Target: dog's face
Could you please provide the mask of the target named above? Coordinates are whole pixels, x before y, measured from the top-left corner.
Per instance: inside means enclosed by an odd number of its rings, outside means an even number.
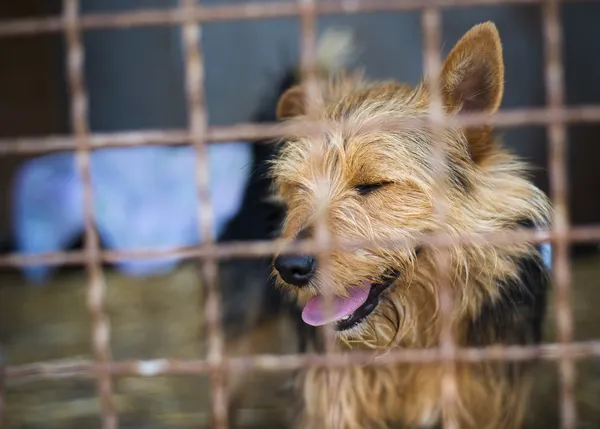
[[[489,132],[487,128],[446,130],[441,134],[433,134],[426,126],[400,126],[402,120],[424,118],[428,113],[428,92],[424,84],[415,88],[395,83],[365,83],[360,79],[345,78],[322,85],[320,98],[308,110],[300,87],[289,89],[279,101],[278,117],[292,121],[319,120],[346,125],[342,128],[333,127],[319,137],[312,134],[288,136],[273,167],[273,173],[278,195],[288,209],[281,233],[284,239],[306,238],[314,234],[316,218],[325,220],[328,233],[340,240],[397,240],[409,243],[411,238],[437,229],[434,202],[438,180],[433,160],[436,147],[442,146],[447,164],[447,193],[451,201],[449,210],[461,210],[462,196],[476,180],[473,172],[477,163],[485,161]],[[321,268],[316,258],[308,255],[276,257],[274,263],[274,271],[280,284],[295,291],[304,306],[303,321],[316,326],[332,323],[343,339],[358,338],[367,342],[367,337],[375,335],[390,339],[396,337],[401,325],[408,326],[411,318],[405,298],[420,256],[419,249],[408,245],[394,249],[360,248],[350,252],[333,252],[327,260],[327,276],[321,276]],[[447,111],[452,114],[462,111],[495,111],[500,103],[503,90],[503,66],[500,42],[494,24],[484,24],[474,28],[462,38],[447,58],[442,71],[443,98]],[[330,312],[325,313],[323,293],[333,293]],[[426,305],[426,295],[411,296],[413,306]]]

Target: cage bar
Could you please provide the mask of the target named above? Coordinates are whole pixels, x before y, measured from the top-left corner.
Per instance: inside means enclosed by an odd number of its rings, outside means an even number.
[[[6,411],[5,389],[6,369],[4,357],[4,352],[2,343],[0,343],[0,428],[4,428],[4,423]]]
[[[196,6],[189,16],[184,14],[178,9],[148,9],[129,12],[88,14],[80,18],[80,26],[82,30],[109,28],[125,28],[164,25],[179,25],[192,18],[195,22],[221,22],[226,21],[282,18],[298,16],[302,13],[299,3],[280,1],[278,2],[255,2],[235,5],[213,6]],[[419,10],[429,7],[450,8],[517,4],[522,5],[542,3],[547,0],[425,0],[321,0],[315,4],[315,12],[321,15],[340,14],[356,14],[368,12],[395,12]],[[43,18],[15,20],[0,22],[0,37],[60,32],[64,27],[64,20],[60,15]],[[599,0],[563,0],[564,3],[596,2]]]
[[[300,56],[301,84],[303,88],[308,119],[314,117],[314,101],[318,99],[320,91],[318,84],[316,57],[317,41],[317,6],[319,2],[315,0],[297,0],[300,16]],[[331,238],[328,230],[327,219],[322,212],[318,214],[314,221],[314,228],[313,247],[320,249],[315,254],[319,268],[320,282],[327,283],[331,281],[331,271],[329,265],[329,253],[327,248]],[[324,338],[324,353],[331,353],[335,338],[335,333],[330,325],[321,326]],[[332,304],[332,295],[324,291],[324,312],[330,315],[333,311]],[[326,126],[317,137],[327,132]]]
[[[208,122],[204,97],[204,61],[201,43],[201,27],[191,17],[196,6],[196,0],[179,0],[181,14],[188,17],[182,26],[182,41],[185,53],[186,95],[187,95],[190,133],[195,150],[197,171],[196,180],[198,196],[198,230],[209,249],[214,244],[212,204],[209,186],[209,176],[208,149],[205,143],[205,134]],[[202,262],[203,287],[206,291],[205,300],[205,312],[208,346],[207,360],[210,369],[211,393],[211,415],[214,429],[228,429],[227,398],[223,365],[224,338],[222,333],[220,297],[218,286],[218,271],[217,260],[208,256]]]
[[[99,239],[95,226],[93,208],[93,193],[91,184],[90,159],[88,137],[89,132],[88,115],[88,98],[85,86],[84,71],[84,51],[79,28],[79,0],[63,0],[63,7],[67,53],[67,68],[70,97],[71,120],[74,133],[76,147],[76,162],[83,186],[84,240],[85,264],[88,277],[88,307],[92,321],[92,344],[94,359],[101,364],[108,363],[111,359],[109,350],[110,336],[109,323],[105,313],[104,301],[106,285],[103,278],[101,262],[99,255],[100,248]],[[98,386],[102,416],[102,427],[106,429],[116,429],[118,425],[117,415],[112,396],[112,381],[110,375],[101,368],[97,373]]]
[[[600,106],[590,105],[588,106],[560,107],[555,109],[535,108],[504,109],[492,115],[487,115],[476,113],[461,113],[447,120],[448,124],[458,126],[491,125],[501,128],[516,128],[528,125],[548,125],[555,122],[562,122],[569,124],[600,123]],[[93,133],[89,135],[90,147],[94,149],[110,147],[128,147],[154,145],[179,145],[190,144],[192,138],[187,130],[149,130],[109,133]],[[209,126],[206,132],[205,143],[214,144],[239,140],[257,140],[278,138],[300,129],[296,125],[278,124],[250,124],[223,126]],[[5,138],[0,140],[0,155],[45,153],[59,151],[73,150],[76,148],[73,136],[64,136]],[[303,127],[301,131],[318,134],[327,128],[327,124],[316,122]],[[408,119],[394,123],[395,127],[424,125],[424,120]]]
[[[453,357],[446,357],[440,354],[438,348],[393,350],[385,354],[377,354],[376,352],[355,350],[347,353],[313,354],[309,353],[301,354],[277,355],[261,354],[245,357],[233,357],[225,359],[227,371],[249,372],[254,371],[279,372],[302,369],[311,366],[344,367],[348,365],[364,365],[368,364],[373,366],[410,363],[437,363],[449,361],[474,363],[488,361],[525,361],[536,360],[555,361],[565,358],[576,360],[585,360],[600,357],[600,340],[565,343],[547,343],[536,346],[500,346],[473,348],[457,348]],[[101,365],[94,362],[66,362],[56,363],[44,362],[7,366],[5,370],[6,381],[12,383],[24,383],[46,379],[93,378],[96,371],[103,369],[112,375],[150,377],[166,375],[189,375],[208,374],[212,368],[206,360],[190,360],[162,359],[157,360],[115,361]]]
[[[421,25],[423,33],[423,60],[425,75],[425,80],[430,98],[429,103],[429,117],[434,136],[434,153],[432,163],[436,182],[434,213],[437,223],[443,226],[446,215],[446,201],[444,189],[447,185],[444,174],[447,168],[446,162],[441,145],[443,140],[435,136],[441,134],[447,123],[442,100],[442,86],[440,77],[442,66],[440,58],[442,22],[440,10],[434,6],[423,10],[422,14]],[[440,355],[446,358],[442,363],[443,373],[440,381],[441,387],[440,391],[441,399],[442,425],[444,429],[457,429],[454,417],[458,395],[455,368],[456,363],[452,358],[455,353],[456,346],[452,331],[453,293],[450,287],[450,271],[449,260],[450,256],[447,248],[443,248],[435,257],[435,266],[438,285],[439,313],[441,328],[440,332],[439,351]]]
[[[568,211],[568,184],[566,160],[567,156],[567,130],[564,122],[558,121],[548,125],[549,162],[550,174],[550,191],[554,211],[553,228],[556,234],[554,250],[554,279],[556,290],[557,331],[560,342],[565,343],[573,340],[573,316],[570,298],[571,288],[571,277],[569,257],[569,242],[566,234],[569,228]],[[550,108],[561,108],[565,102],[565,86],[563,77],[562,48],[562,26],[560,20],[560,0],[548,0],[543,7],[545,61],[546,61],[544,73],[548,106]],[[574,393],[575,379],[575,361],[562,357],[558,363],[560,383],[561,428],[566,429],[575,429],[577,425],[577,417]]]
[[[271,256],[275,253],[289,254],[315,251],[313,240],[301,240],[287,244],[275,244],[271,241],[257,240],[258,241],[220,243],[210,247],[205,245],[167,249],[143,249],[131,251],[109,251],[99,252],[103,262],[113,263],[124,260],[159,259],[175,256],[182,259],[203,258],[213,257],[217,259],[227,259],[240,257],[255,258]],[[518,242],[536,244],[556,240],[557,234],[546,230],[533,231],[521,228],[496,233],[474,234],[459,234],[452,236],[445,233],[426,235],[415,242],[410,244],[428,246],[445,247],[456,244],[480,244],[484,243],[503,244]],[[25,255],[21,254],[10,254],[0,255],[0,267],[15,267],[44,264],[55,266],[64,265],[81,265],[86,261],[85,253],[80,251],[68,251]],[[333,238],[326,250],[333,251],[352,251],[358,246],[386,249],[394,249],[409,244],[403,240],[358,240],[340,241]],[[566,235],[570,243],[592,243],[600,241],[600,225],[571,227]]]

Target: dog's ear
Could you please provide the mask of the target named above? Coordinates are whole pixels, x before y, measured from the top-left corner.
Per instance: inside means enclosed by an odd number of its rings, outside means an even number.
[[[492,113],[498,109],[502,99],[504,88],[504,68],[501,41],[495,25],[491,21],[474,27],[463,36],[449,54],[442,68],[442,94],[448,110],[466,112],[480,112],[484,111]]]
[[[287,119],[304,114],[305,112],[305,101],[304,90],[299,84],[290,88],[283,93],[280,98],[277,105],[276,115],[279,120]]]
[[[483,112],[494,113],[499,107],[501,103],[504,89],[504,66],[501,41],[496,27],[491,21],[475,26],[462,37],[452,50],[445,61],[441,72],[442,98],[448,113],[456,113],[460,112],[471,113]],[[473,160],[478,163],[492,149],[493,141],[490,128],[483,126],[465,130]]]

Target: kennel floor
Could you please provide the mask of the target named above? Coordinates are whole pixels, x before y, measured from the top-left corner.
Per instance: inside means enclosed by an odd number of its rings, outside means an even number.
[[[192,267],[184,265],[170,275],[148,279],[130,279],[110,270],[104,272],[107,289],[106,307],[111,329],[111,353],[113,359],[203,358],[205,351],[202,291]],[[90,318],[86,309],[86,277],[82,272],[70,271],[58,275],[45,287],[27,286],[22,278],[12,273],[0,274],[0,341],[3,345],[6,363],[12,365],[43,361],[90,359]],[[169,376],[149,378],[125,377],[114,379],[114,401],[122,428],[210,428],[208,376]],[[5,427],[13,429],[29,429],[98,427],[99,407],[95,382],[91,379],[63,379],[22,383],[8,381]],[[264,373],[243,376],[233,375],[230,380],[234,409],[232,426],[242,428],[284,428],[293,403],[287,391],[292,377],[286,373]],[[600,337],[600,257],[596,255],[573,260],[573,309],[577,339],[586,340]],[[279,354],[296,352],[296,340],[289,320],[280,318],[261,325],[244,337],[226,345],[228,355],[247,355],[259,353]],[[529,416],[529,428],[559,428],[558,385],[556,365],[545,361],[538,368]],[[575,392],[581,429],[600,427],[600,359],[577,362],[578,378]],[[555,341],[553,305],[547,322],[546,341]]]

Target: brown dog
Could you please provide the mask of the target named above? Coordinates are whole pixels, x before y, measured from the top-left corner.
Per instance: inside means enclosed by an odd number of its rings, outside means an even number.
[[[344,130],[334,128],[319,137],[309,133],[288,136],[272,169],[277,194],[288,209],[282,229],[282,239],[306,238],[312,235],[316,216],[325,217],[329,233],[337,238],[355,240],[410,239],[442,229],[451,233],[488,233],[521,226],[546,225],[550,210],[546,196],[528,180],[526,166],[503,148],[487,126],[446,129],[436,136],[427,126],[398,126],[403,120],[428,116],[429,94],[425,84],[413,87],[393,82],[366,82],[359,76],[342,76],[320,84],[320,95],[308,106],[300,86],[289,89],[279,100],[277,117],[291,121],[321,120],[348,125]],[[315,327],[333,323],[339,346],[377,349],[434,347],[439,344],[440,330],[438,287],[434,248],[406,249],[361,249],[351,252],[332,252],[327,283],[320,278],[316,259],[308,255],[275,257],[274,266],[278,283],[298,295],[304,322]],[[410,427],[433,427],[446,417],[464,429],[515,428],[521,425],[528,390],[527,373],[519,363],[457,364],[456,371],[458,395],[455,409],[443,417],[440,396],[441,365],[432,364],[354,367],[343,369],[312,368],[302,374],[302,410],[298,420],[299,428],[384,428],[399,424]],[[494,344],[527,344],[540,342],[548,286],[547,267],[543,264],[539,246],[515,244],[457,244],[450,247],[450,281],[455,299],[451,328],[455,339],[461,346],[486,346]],[[497,111],[503,95],[504,73],[501,42],[494,23],[485,23],[472,28],[457,44],[446,59],[441,72],[443,102],[448,114]],[[444,171],[446,203],[443,226],[433,213],[436,188],[433,155],[434,146],[442,146],[447,166]],[[323,306],[323,291],[334,293],[331,317],[326,316]]]

